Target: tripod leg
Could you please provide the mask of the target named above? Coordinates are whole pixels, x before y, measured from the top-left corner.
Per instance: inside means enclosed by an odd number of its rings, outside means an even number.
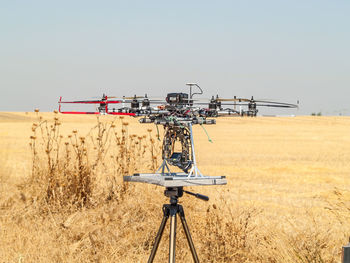
[[[169,217],[169,207],[168,205],[164,205],[163,208],[163,218],[161,223],[157,234],[155,240],[150,256],[148,260],[148,263],[152,263],[156,254],[161,238],[167,221]]]
[[[190,233],[189,228],[186,221],[184,211],[182,206],[180,204],[179,206],[179,211],[180,217],[182,224],[182,225],[184,229],[187,240],[189,244],[193,259],[195,263],[199,263],[198,255],[197,255],[192,238]]]
[[[176,237],[176,222],[177,206],[175,206],[171,205],[170,210],[170,229],[169,248],[169,263],[175,263],[175,255]]]

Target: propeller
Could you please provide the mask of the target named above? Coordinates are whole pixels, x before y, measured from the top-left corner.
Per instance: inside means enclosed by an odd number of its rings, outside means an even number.
[[[278,102],[272,103],[256,103],[256,101],[252,101],[256,104],[256,106],[276,107],[293,108],[298,108],[298,105],[292,104],[283,104],[285,103],[276,104],[274,104]],[[251,101],[248,102],[250,103],[244,102],[246,103],[221,103],[221,106],[249,106],[249,104],[253,102]],[[194,105],[208,105],[208,101],[207,103],[201,102],[197,103],[194,103]]]
[[[107,98],[111,98],[126,99],[130,99],[128,100],[133,99],[137,99],[146,98],[143,96],[139,96],[133,95],[135,96],[128,97],[122,96],[124,97],[110,96]]]
[[[274,107],[291,108],[298,108],[298,105],[294,105],[294,104],[287,105],[281,104],[282,105],[276,104],[262,104],[256,103],[256,106],[259,107],[263,106],[264,107]],[[249,103],[234,104],[232,103],[224,103],[221,105],[226,106],[230,106],[234,105],[239,106],[249,106]]]
[[[275,104],[278,105],[294,106],[298,106],[297,105],[289,103],[279,102],[272,101],[260,100],[252,100],[252,102],[261,103]]]
[[[83,100],[81,101],[61,101],[58,103],[69,103],[86,104],[92,104],[109,103],[118,103],[121,101],[114,101],[98,100]]]
[[[244,102],[257,103],[261,103],[272,104],[288,106],[293,107],[297,107],[297,105],[289,103],[279,102],[272,101],[266,100],[255,100],[253,96],[252,95],[251,99],[241,98],[235,98],[237,97],[231,98],[227,98],[229,99],[223,98],[219,98],[217,97],[216,101],[228,102],[232,101],[233,102]],[[230,104],[232,105],[237,105],[239,104]],[[239,105],[244,105],[245,104],[241,104]],[[225,104],[228,105],[230,105],[229,104]],[[262,106],[264,105],[259,105]]]
[[[155,97],[148,97],[148,96],[146,93],[145,96],[137,96],[135,95],[131,97],[127,97],[125,96],[121,97],[111,96],[107,98],[116,98],[120,100],[122,100],[127,103],[127,102],[131,102],[132,100],[147,99],[151,102],[161,102],[165,103],[165,98]]]
[[[244,102],[248,102],[251,101],[251,100],[243,98],[226,98],[228,99],[224,98],[218,98],[215,100],[223,102],[228,101]]]

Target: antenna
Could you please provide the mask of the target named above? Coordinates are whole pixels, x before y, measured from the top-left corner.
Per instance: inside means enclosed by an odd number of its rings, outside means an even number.
[[[193,95],[197,94],[198,95],[202,95],[203,93],[203,91],[198,84],[194,83],[186,83],[186,85],[190,87],[190,99],[192,99]],[[199,94],[198,92],[194,93],[192,93],[192,87],[195,86],[200,90]]]

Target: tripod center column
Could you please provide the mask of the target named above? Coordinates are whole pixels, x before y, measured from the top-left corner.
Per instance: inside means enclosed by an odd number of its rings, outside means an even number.
[[[177,217],[176,219],[177,211],[177,204],[171,204],[170,209],[170,229],[169,248],[169,263],[175,263],[175,257],[176,239],[176,231]],[[177,202],[177,199],[176,200]]]

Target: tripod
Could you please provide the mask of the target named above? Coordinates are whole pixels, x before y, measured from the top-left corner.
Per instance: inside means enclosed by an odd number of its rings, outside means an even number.
[[[185,217],[183,206],[178,204],[178,198],[183,196],[184,192],[195,196],[200,199],[207,201],[210,199],[206,196],[186,191],[183,190],[183,187],[168,187],[164,192],[165,196],[170,197],[170,204],[164,204],[162,209],[163,211],[163,218],[156,236],[154,244],[149,258],[147,263],[152,263],[156,254],[163,232],[168,219],[170,218],[170,225],[169,248],[169,263],[175,263],[176,232],[177,213],[179,214],[186,237],[192,254],[193,259],[195,263],[199,263],[198,255],[197,255],[191,235]]]

